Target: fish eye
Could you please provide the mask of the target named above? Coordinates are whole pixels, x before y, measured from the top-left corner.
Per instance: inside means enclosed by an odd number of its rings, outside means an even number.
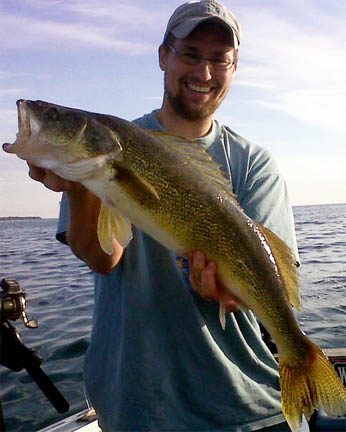
[[[46,112],[46,116],[48,120],[57,120],[59,116],[59,114],[58,110],[54,107],[50,107]]]

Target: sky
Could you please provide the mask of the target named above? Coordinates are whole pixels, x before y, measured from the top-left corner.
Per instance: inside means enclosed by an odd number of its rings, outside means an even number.
[[[292,205],[322,204],[346,202],[346,0],[225,0],[225,4],[232,10],[241,23],[242,31],[238,68],[229,94],[215,115],[219,121],[247,139],[269,149],[277,160],[286,179]],[[181,1],[171,0],[0,0],[0,142],[14,142],[18,130],[16,99],[43,100],[57,104],[113,115],[131,120],[160,107],[163,93],[163,75],[158,65],[157,50],[163,36],[168,19]],[[60,194],[50,191],[27,176],[27,164],[15,156],[6,154],[0,148],[0,216],[25,216],[58,217]]]

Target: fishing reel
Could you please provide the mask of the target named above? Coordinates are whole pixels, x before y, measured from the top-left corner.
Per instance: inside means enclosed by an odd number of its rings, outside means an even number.
[[[29,318],[26,312],[26,293],[20,287],[18,283],[15,279],[6,278],[1,280],[0,285],[1,290],[0,295],[0,364],[13,371],[18,372],[25,369],[41,390],[60,414],[68,411],[69,407],[68,403],[40,367],[42,360],[34,350],[27,347],[22,343],[20,336],[17,330],[8,320],[15,321],[21,319],[25,327],[33,329],[38,327],[37,320]]]
[[[20,287],[18,283],[15,279],[1,279],[0,286],[3,290],[0,294],[0,322],[2,323],[9,320],[16,321],[19,317],[23,321],[24,325],[29,328],[37,328],[39,323],[35,320],[29,320],[26,311],[26,294]]]
[[[27,348],[22,344],[20,336],[16,328],[10,324],[9,320],[14,321],[20,318],[26,327],[31,328],[37,328],[39,323],[35,320],[29,319],[26,310],[26,293],[20,287],[16,279],[1,279],[0,286],[2,290],[0,293],[0,319],[1,341],[2,339],[0,361],[2,365],[13,371],[18,372],[22,370],[29,359],[34,358],[36,362],[42,363],[40,358],[31,350]]]

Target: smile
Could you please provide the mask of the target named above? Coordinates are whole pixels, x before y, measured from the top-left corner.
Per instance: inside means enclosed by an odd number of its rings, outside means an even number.
[[[197,85],[198,84],[187,83],[187,87],[191,90],[201,93],[207,93],[211,91],[211,87],[207,86]]]

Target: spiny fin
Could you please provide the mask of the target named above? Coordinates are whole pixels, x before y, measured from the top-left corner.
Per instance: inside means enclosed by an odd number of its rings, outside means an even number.
[[[104,252],[110,255],[113,253],[113,240],[115,239],[119,242],[121,246],[125,248],[132,239],[132,229],[130,221],[121,214],[118,210],[112,209],[112,210],[106,205],[103,202],[102,204],[98,220],[97,232],[100,245]]]
[[[112,153],[114,157],[119,160],[122,155],[122,147],[117,133],[108,126],[93,118],[88,117],[72,139],[71,144],[78,149],[79,148],[90,148],[90,147],[99,149],[100,153],[108,154]]]
[[[279,368],[281,385],[282,405],[283,412],[290,427],[293,432],[298,431],[302,421],[302,413],[309,420],[315,409],[323,409],[331,417],[346,415],[346,389],[332,366],[323,352],[314,344],[306,338],[311,346],[306,358],[296,363],[296,365],[291,365],[284,361],[279,360]]]
[[[230,181],[225,176],[221,169],[219,164],[215,162],[202,145],[198,141],[181,137],[167,132],[161,131],[150,130],[150,133],[157,138],[169,145],[173,146],[175,150],[181,151],[186,159],[198,170],[220,189],[221,189],[223,193],[231,199],[236,201],[236,197],[230,185]]]
[[[226,324],[226,306],[222,299],[220,297],[219,302],[219,319],[221,327],[225,330]],[[242,302],[238,299],[239,303],[238,302],[237,307],[245,313],[249,312],[249,308]]]
[[[300,281],[296,258],[293,252],[286,243],[269,229],[257,224],[258,228],[264,233],[267,239],[274,256],[280,275],[284,283],[287,297],[292,306],[294,306],[297,310],[302,311],[302,306],[300,292]]]
[[[88,125],[88,121],[86,120],[81,127],[77,132],[73,140],[72,141],[73,145],[77,145],[81,143],[85,133],[85,131]]]
[[[219,303],[219,319],[222,329],[225,330],[226,324],[226,311],[225,306],[221,300],[220,298]]]

